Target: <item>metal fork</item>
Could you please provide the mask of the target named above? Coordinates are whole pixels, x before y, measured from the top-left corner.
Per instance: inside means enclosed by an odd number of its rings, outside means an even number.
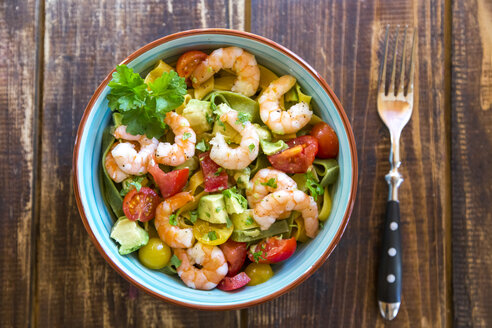
[[[401,164],[399,143],[401,132],[410,119],[413,111],[414,54],[416,36],[414,29],[410,59],[410,69],[409,80],[406,93],[404,89],[405,79],[405,65],[407,26],[405,26],[399,83],[395,80],[398,42],[399,36],[399,26],[397,26],[395,47],[393,54],[393,61],[390,85],[386,93],[386,67],[388,51],[389,24],[386,27],[384,60],[379,81],[377,104],[378,113],[390,132],[391,140],[391,149],[389,159],[391,168],[385,178],[389,186],[389,196],[387,204],[382,248],[379,263],[377,293],[380,312],[384,319],[391,320],[395,318],[399,310],[401,302],[402,272],[400,227],[400,211],[398,197],[398,189],[403,180],[398,170]]]

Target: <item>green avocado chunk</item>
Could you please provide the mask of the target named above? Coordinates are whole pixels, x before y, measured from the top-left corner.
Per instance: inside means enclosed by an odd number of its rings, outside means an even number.
[[[212,110],[209,101],[202,101],[195,99],[191,99],[183,110],[182,116],[186,118],[189,122],[191,127],[197,133],[195,134],[200,134],[209,131],[212,127],[211,123],[212,121]]]
[[[231,188],[223,191],[222,193],[224,196],[227,214],[239,214],[244,212],[247,208],[247,200],[239,193],[235,187]]]
[[[198,209],[198,214],[199,218],[205,221],[216,224],[226,224],[229,218],[225,207],[224,196],[221,194],[212,194],[210,195],[206,195],[200,198]]]
[[[116,221],[111,230],[110,237],[116,241],[120,244],[119,251],[119,255],[125,255],[137,250],[148,243],[149,237],[148,233],[142,228],[139,225],[136,221],[132,221],[127,218],[123,216]]]
[[[290,147],[282,140],[279,140],[275,142],[271,142],[263,140],[260,140],[260,144],[263,151],[266,155],[272,155],[277,153]]]
[[[270,132],[267,127],[265,127],[255,123],[253,125],[255,128],[259,136],[259,139],[262,140],[267,141],[271,141],[272,137]]]
[[[259,226],[253,218],[253,211],[252,209],[248,209],[243,212],[238,214],[232,214],[231,216],[231,220],[234,225],[234,229],[240,231],[238,230],[244,231],[252,229],[259,228]]]
[[[247,230],[234,230],[231,236],[231,240],[238,242],[249,242],[258,240],[276,235],[287,233],[289,232],[289,228],[287,220],[281,220],[273,223],[268,230],[253,229]]]
[[[233,176],[236,182],[238,187],[242,189],[247,189],[249,184],[251,172],[251,168],[247,167],[245,169],[239,170],[234,171]]]

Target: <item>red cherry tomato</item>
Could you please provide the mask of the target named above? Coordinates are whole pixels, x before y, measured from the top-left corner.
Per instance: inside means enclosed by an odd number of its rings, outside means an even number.
[[[287,173],[305,173],[312,164],[318,151],[318,140],[311,136],[301,136],[286,142],[289,148],[279,153],[267,157],[272,166],[277,169]]]
[[[176,68],[178,75],[185,78],[188,86],[192,86],[191,85],[189,78],[191,74],[200,63],[206,59],[208,55],[203,52],[199,51],[188,51],[179,57]]]
[[[144,222],[151,220],[155,215],[156,208],[159,202],[159,198],[156,192],[152,189],[148,187],[142,187],[139,191],[132,189],[125,197],[123,201],[123,211],[128,219],[134,221],[138,220]]]
[[[236,275],[240,270],[243,265],[247,255],[247,243],[241,242],[236,242],[230,239],[227,242],[219,246],[224,254],[225,258],[228,263],[229,269],[227,276],[231,277]]]
[[[217,288],[226,291],[230,291],[238,289],[246,285],[251,280],[245,272],[241,272],[233,277],[226,277],[218,284]]]
[[[228,189],[228,176],[224,169],[214,162],[209,156],[209,152],[206,152],[199,155],[200,164],[204,178],[204,190],[207,192],[213,192]]]
[[[295,237],[288,239],[282,239],[275,237],[269,237],[263,241],[258,244],[254,249],[254,251],[250,249],[248,253],[248,257],[252,262],[268,264],[275,263],[282,261],[287,259],[294,254],[297,244]]]
[[[324,122],[320,122],[313,127],[310,134],[318,140],[319,144],[319,149],[317,157],[322,158],[334,158],[337,156],[339,149],[339,144],[337,136],[335,132],[328,124]]]
[[[160,169],[158,165],[154,159],[150,159],[148,166],[148,172],[152,175],[160,190],[163,198],[167,198],[176,194],[182,190],[186,184],[188,179],[189,169],[187,168],[166,173]]]

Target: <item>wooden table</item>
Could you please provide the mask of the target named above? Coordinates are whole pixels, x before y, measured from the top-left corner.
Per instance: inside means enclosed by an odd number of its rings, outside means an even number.
[[[359,327],[388,326],[395,327],[492,326],[492,171],[490,167],[492,145],[492,0],[373,1],[365,0],[290,1],[230,0],[173,1],[115,0],[102,1],[76,0],[5,0],[0,2],[0,172],[2,184],[0,191],[0,326],[79,327],[124,326],[181,327],[201,326],[300,327]],[[77,127],[83,111],[96,87],[113,67],[134,50],[153,40],[174,32],[199,27],[222,27],[250,31],[272,39],[296,52],[319,71],[338,95],[351,121],[357,143],[359,166],[358,196],[350,223],[339,245],[324,265],[302,285],[273,301],[241,311],[201,312],[168,304],[137,290],[115,272],[102,258],[90,240],[79,217],[72,189],[72,151]],[[379,316],[375,294],[376,266],[387,191],[384,175],[388,170],[389,136],[376,111],[377,74],[382,53],[382,30],[386,23],[407,24],[418,27],[418,63],[414,115],[402,135],[403,175],[406,179],[400,190],[404,252],[403,301],[399,316],[392,322],[386,322]]]

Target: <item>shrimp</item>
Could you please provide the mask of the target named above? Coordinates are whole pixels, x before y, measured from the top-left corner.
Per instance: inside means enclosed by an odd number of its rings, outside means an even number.
[[[126,179],[129,175],[122,171],[118,166],[111,153],[111,151],[108,151],[107,155],[106,155],[104,164],[105,166],[106,171],[111,178],[113,180],[118,183],[119,183]],[[111,149],[113,149],[118,143],[118,142],[113,145]]]
[[[257,203],[270,193],[281,190],[297,189],[297,184],[293,179],[283,172],[272,168],[265,168],[258,171],[251,181],[249,182],[249,186],[246,191],[246,195],[251,208],[255,207]]]
[[[168,112],[165,119],[165,123],[169,125],[175,134],[175,143],[171,145],[170,143],[159,143],[156,152],[156,161],[159,163],[172,166],[177,166],[183,163],[194,155],[195,151],[196,138],[196,134],[186,118],[174,112]]]
[[[240,121],[238,112],[229,108],[230,110],[221,115],[220,119],[222,122],[226,122],[234,129],[239,132],[242,137],[239,147],[231,148],[226,142],[223,135],[219,132],[217,132],[215,137],[209,142],[212,146],[210,153],[210,158],[219,165],[227,169],[239,170],[245,168],[258,156],[259,148],[259,136],[255,127],[249,121],[243,122]]]
[[[201,84],[210,78],[221,69],[231,69],[238,75],[231,90],[242,94],[249,97],[255,94],[258,88],[260,79],[260,71],[256,61],[255,56],[237,47],[228,47],[214,50],[206,59],[197,66],[191,76],[191,80],[195,84]]]
[[[312,197],[299,190],[279,190],[268,195],[259,202],[254,209],[253,215],[255,220],[260,226],[262,230],[268,229],[278,217],[286,211],[291,211],[293,210],[300,211],[303,218],[307,237],[314,238],[318,231],[319,222],[318,221],[318,211],[317,204]]]
[[[262,120],[274,133],[281,134],[287,134],[297,132],[309,122],[312,116],[312,112],[309,108],[309,105],[304,102],[301,102],[294,105],[287,111],[282,111],[279,101],[282,96],[295,85],[296,79],[289,75],[285,75],[276,80],[272,81],[262,94],[258,100],[260,109],[260,116]]]
[[[192,246],[195,240],[193,233],[191,228],[179,228],[178,226],[172,225],[169,221],[172,213],[194,199],[188,192],[182,192],[168,198],[157,206],[154,224],[160,238],[168,245],[173,248],[188,248]]]
[[[192,248],[184,249],[175,249],[174,254],[181,260],[181,264],[177,269],[177,273],[185,284],[191,288],[203,290],[209,290],[215,288],[221,280],[225,277],[228,272],[228,266],[223,253],[219,247],[207,245],[197,242]]]
[[[126,132],[126,126],[121,125],[115,130],[114,134],[115,138],[131,141],[137,141],[140,145],[140,150],[137,152],[133,143],[129,142],[120,142],[112,149],[111,154],[119,168],[126,174],[135,175],[141,175],[147,173],[147,164],[149,159],[153,154],[158,144],[158,140],[155,138],[149,139],[145,136],[139,135],[132,135]]]

